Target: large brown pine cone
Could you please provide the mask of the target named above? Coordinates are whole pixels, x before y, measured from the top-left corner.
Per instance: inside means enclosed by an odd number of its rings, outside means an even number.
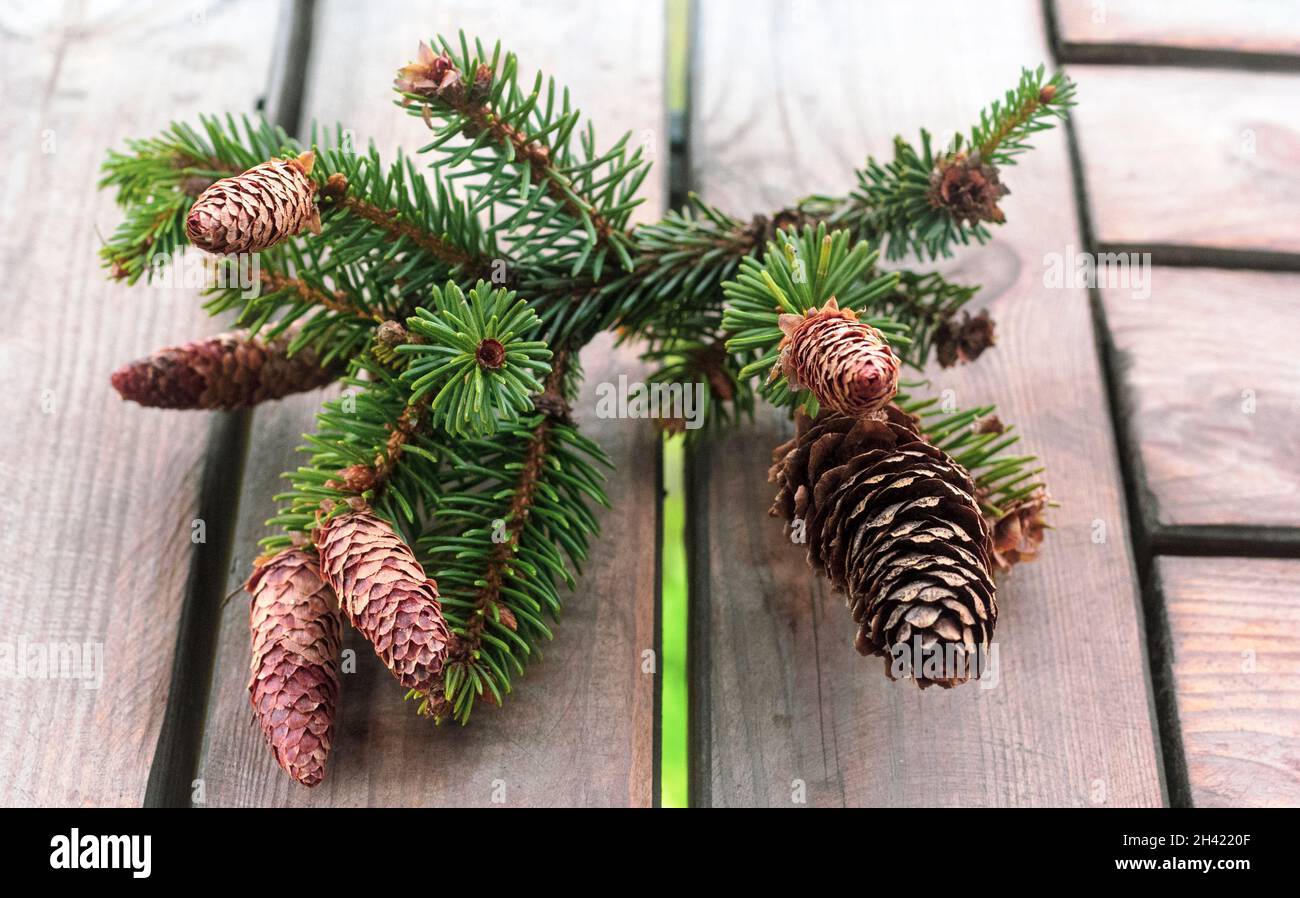
[[[149,356],[123,366],[112,374],[111,383],[122,397],[145,406],[174,409],[234,409],[312,389],[331,382],[338,376],[338,366],[322,367],[314,350],[305,346],[291,356],[286,353],[292,337],[292,330],[272,339],[250,337],[247,331],[239,330],[160,350]]]
[[[333,592],[320,577],[317,557],[300,549],[287,549],[256,568],[245,587],[252,597],[250,612],[252,647],[250,698],[257,720],[280,765],[297,781],[310,787],[322,781],[331,744],[340,683],[339,666],[343,624]]]
[[[411,550],[388,523],[368,512],[347,512],[327,522],[317,533],[322,575],[338,594],[343,610],[355,627],[372,643],[379,657],[403,686],[428,691],[438,683],[447,656],[451,638],[442,613],[436,583],[427,577]]]
[[[290,160],[277,159],[263,163],[236,176],[221,179],[205,189],[192,206],[186,219],[186,232],[191,242],[200,249],[217,254],[256,252],[269,248],[307,227],[319,233],[319,218],[315,200],[316,188],[309,176],[314,163],[314,154],[309,152]]]
[[[887,674],[908,670],[922,688],[935,684],[950,688],[976,675],[989,647],[997,615],[995,586],[989,573],[992,549],[989,531],[974,497],[975,487],[966,471],[939,449],[924,441],[912,427],[912,419],[891,406],[884,421],[822,412],[814,421],[800,414],[795,437],[775,450],[770,477],[779,487],[771,514],[783,517],[806,542],[810,564],[844,594],[859,629],[855,645],[862,654],[884,655]]]
[[[785,335],[780,344],[780,360],[773,374],[784,373],[792,390],[809,389],[822,407],[853,416],[873,414],[890,402],[897,390],[899,361],[881,332],[860,320],[852,309],[840,309],[835,298],[831,298],[821,310],[807,310],[804,315],[782,314],[778,322]]]

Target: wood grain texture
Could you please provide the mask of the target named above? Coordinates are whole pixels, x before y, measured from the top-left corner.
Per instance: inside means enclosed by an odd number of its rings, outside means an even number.
[[[1156,561],[1169,624],[1178,714],[1193,803],[1199,807],[1300,807],[1300,560],[1164,557]]]
[[[0,641],[9,651],[60,643],[102,652],[102,682],[95,690],[74,679],[7,678],[0,685],[0,805],[135,805],[141,802],[159,734],[187,573],[205,546],[190,542],[211,419],[124,404],[108,384],[112,369],[151,350],[215,331],[193,290],[110,284],[96,253],[121,216],[110,195],[95,187],[106,150],[165,128],[176,109],[207,108],[250,113],[266,84],[275,29],[264,27],[266,7],[252,2],[184,6],[160,2],[139,4],[48,3],[7,6],[0,13],[0,153],[6,161],[0,179],[0,298],[6,321],[0,340],[0,360],[7,374],[0,443],[5,479],[15,498],[0,513],[0,554],[7,562],[0,594]]]
[[[1300,55],[1300,10],[1291,0],[1251,0],[1247,2],[1225,3],[1214,0],[1053,0],[1058,30],[1068,61],[1073,53],[1117,45],[1132,53],[1135,48],[1219,51],[1248,54],[1277,54]]]
[[[1195,249],[1261,253],[1300,254],[1300,75],[1272,73],[1115,66],[1071,66],[1068,71],[1079,83],[1079,104],[1074,113],[1095,238],[1101,244],[1190,247]]]
[[[934,391],[952,390],[959,406],[994,400],[1046,462],[1057,509],[1043,559],[1017,570],[1003,586],[998,630],[999,676],[993,689],[921,690],[885,679],[879,659],[863,660],[852,648],[853,627],[841,599],[816,579],[770,517],[769,452],[791,429],[775,413],[709,446],[692,460],[689,515],[700,532],[693,560],[697,629],[693,632],[695,769],[693,801],[716,805],[793,805],[801,795],[813,805],[1160,805],[1161,780],[1122,493],[1085,291],[1043,288],[1044,258],[1079,242],[1064,135],[1055,130],[1034,140],[1038,148],[1004,177],[1014,193],[1003,202],[1009,221],[989,247],[962,253],[951,274],[985,286],[982,296],[998,323],[998,346],[969,368],[932,372]],[[778,208],[804,192],[845,190],[866,153],[887,153],[893,134],[927,127],[945,139],[1017,79],[1019,67],[1047,60],[1039,4],[1015,2],[936,8],[905,4],[702,4],[692,149],[697,190],[735,215]]]
[[[357,651],[357,673],[344,676],[340,719],[329,773],[321,786],[308,792],[280,771],[252,722],[245,684],[249,653],[246,597],[241,593],[225,608],[200,770],[208,805],[489,805],[650,805],[653,800],[654,677],[641,673],[641,652],[655,647],[658,440],[646,421],[594,420],[594,384],[641,370],[633,350],[613,350],[605,337],[582,353],[588,382],[575,414],[618,466],[607,487],[615,509],[601,515],[603,531],[577,591],[569,596],[554,642],[520,680],[504,709],[479,708],[468,728],[421,721],[367,644],[351,632],[345,646]],[[417,8],[407,3],[323,4],[317,13],[304,113],[332,126],[335,120],[355,130],[358,146],[373,138],[388,158],[399,145],[411,151],[427,140],[422,124],[391,106],[391,80],[395,69],[413,57],[418,41],[461,28],[518,52],[524,73],[540,68],[571,88],[575,101],[594,119],[602,142],[631,130],[664,160],[662,10],[656,2],[616,8],[595,1],[565,7],[563,15],[534,5],[449,3]],[[276,475],[292,465],[299,434],[310,429],[319,397],[303,397],[256,412],[229,587],[235,591],[246,576],[280,485]],[[662,171],[645,181],[643,216],[655,216],[663,206]]]
[[[1127,395],[1131,430],[1138,447],[1148,507],[1143,511],[1153,527],[1192,525],[1241,525],[1300,527],[1300,399],[1294,338],[1300,321],[1300,275],[1236,271],[1154,267],[1150,277],[1150,297],[1142,300],[1126,289],[1102,290],[1110,334],[1123,362],[1122,378]]]

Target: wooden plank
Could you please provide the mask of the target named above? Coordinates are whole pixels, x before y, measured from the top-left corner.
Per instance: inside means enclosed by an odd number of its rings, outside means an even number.
[[[158,2],[91,6],[81,3],[21,4],[0,10],[0,154],[6,160],[0,185],[0,267],[5,273],[6,326],[0,352],[8,377],[0,442],[9,487],[20,500],[7,504],[0,527],[0,552],[9,562],[0,600],[0,644],[9,652],[45,651],[57,643],[85,649],[84,660],[103,677],[97,689],[74,679],[35,679],[29,674],[6,680],[0,710],[0,805],[135,805],[141,803],[159,737],[188,572],[210,545],[190,542],[212,418],[125,406],[108,384],[111,370],[158,347],[194,338],[219,328],[202,311],[195,291],[111,284],[99,264],[96,250],[121,217],[110,194],[96,190],[99,168],[107,149],[163,129],[177,109],[204,108],[251,112],[270,69],[276,16],[256,2],[184,6]]]
[[[1069,70],[1079,83],[1079,103],[1075,117],[1095,238],[1101,245],[1187,247],[1195,251],[1264,254],[1300,254],[1300,107],[1300,75],[1271,73],[1072,65]],[[1283,266],[1296,267],[1290,255]]]
[[[1178,715],[1193,805],[1200,807],[1294,807],[1300,804],[1300,561],[1276,559],[1163,557],[1156,562],[1168,617]]]
[[[853,627],[842,603],[812,573],[766,512],[772,496],[765,475],[771,450],[791,429],[776,413],[705,448],[693,461],[690,514],[701,538],[692,565],[698,629],[693,633],[695,771],[692,800],[712,805],[790,805],[801,797],[813,805],[1154,805],[1162,802],[1162,788],[1125,512],[1085,291],[1042,287],[1042,259],[1079,241],[1064,134],[1055,130],[1035,139],[1038,148],[1005,177],[1013,192],[1003,204],[1009,221],[989,247],[963,252],[953,276],[986,286],[982,295],[998,324],[998,347],[965,369],[932,372],[934,391],[952,389],[959,406],[994,401],[1045,460],[1058,508],[1044,556],[1003,582],[998,630],[999,678],[995,687],[926,691],[884,678],[878,659],[864,660],[852,648]],[[735,215],[776,208],[806,191],[844,191],[867,153],[887,154],[893,134],[926,126],[942,136],[969,125],[980,107],[1016,81],[1020,64],[1036,65],[1048,57],[1039,5],[1027,0],[974,7],[839,4],[814,16],[798,6],[708,3],[701,8],[692,156],[699,166],[697,190]],[[832,60],[833,69],[807,66],[808,59]]]
[[[658,442],[647,422],[594,420],[594,384],[625,373],[634,378],[641,369],[632,350],[613,351],[606,337],[582,353],[588,381],[576,414],[619,466],[608,486],[615,510],[602,515],[603,532],[578,591],[570,596],[553,644],[522,679],[504,709],[478,709],[470,726],[434,728],[419,718],[367,645],[352,633],[346,646],[357,651],[358,672],[344,678],[341,716],[330,772],[322,786],[308,792],[281,773],[253,725],[245,687],[248,660],[247,601],[241,593],[224,611],[201,768],[208,805],[487,805],[498,799],[512,805],[649,805],[653,802],[655,678],[641,673],[641,652],[655,648]],[[401,4],[324,4],[318,11],[304,113],[330,124],[337,120],[354,129],[359,145],[372,137],[389,156],[398,145],[414,150],[426,139],[421,124],[391,107],[392,72],[411,58],[419,40],[461,28],[517,51],[524,71],[539,67],[567,85],[608,142],[630,129],[663,160],[663,10],[654,2],[616,10],[593,0],[564,11],[444,2],[432,10]],[[296,463],[292,449],[312,426],[315,396],[257,411],[229,588],[238,589],[255,555],[279,472]],[[643,216],[655,216],[664,204],[662,170],[645,182]]]
[[[1125,362],[1122,374],[1128,398],[1129,426],[1139,452],[1148,507],[1144,511],[1153,528],[1214,525],[1300,527],[1300,473],[1294,461],[1300,453],[1300,388],[1296,383],[1295,336],[1300,275],[1155,267],[1150,274],[1150,297],[1143,299],[1124,289],[1102,290],[1110,336]]]
[[[1291,0],[1255,0],[1249,3],[1224,3],[1213,0],[1054,0],[1056,24],[1065,60],[1093,61],[1142,58],[1167,59],[1177,51],[1203,51],[1229,55],[1240,61],[1273,56],[1300,56],[1300,12]]]

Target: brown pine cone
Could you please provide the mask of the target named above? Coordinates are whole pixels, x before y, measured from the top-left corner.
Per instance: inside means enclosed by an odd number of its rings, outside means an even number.
[[[978,152],[968,155],[960,152],[953,155],[940,156],[931,175],[929,197],[932,205],[945,209],[956,219],[966,221],[973,225],[980,222],[1001,223],[1005,221],[1004,214],[997,204],[1002,197],[1009,194],[1009,189],[1001,183],[997,167],[983,163]]]
[[[822,407],[851,416],[869,415],[878,411],[891,401],[897,389],[899,361],[881,332],[859,320],[852,309],[841,309],[833,296],[821,310],[808,310],[804,315],[782,314],[778,323],[785,335],[780,344],[781,356],[773,375],[784,372],[792,390],[809,389]]]
[[[268,248],[308,227],[316,234],[320,231],[319,216],[316,204],[316,188],[309,176],[314,164],[314,154],[308,151],[295,159],[267,161],[234,177],[225,178],[214,183],[200,194],[187,215],[186,230],[190,241],[199,249],[218,254],[257,252]]]
[[[325,523],[316,534],[322,574],[338,595],[344,612],[355,627],[374,645],[375,651],[403,686],[429,692],[438,682],[448,653],[451,637],[442,614],[436,582],[428,578],[412,552],[388,523],[366,511],[345,513]]]
[[[985,661],[997,615],[996,590],[989,573],[992,549],[989,530],[974,496],[975,488],[967,472],[946,454],[920,437],[905,414],[890,406],[883,421],[823,412],[814,421],[800,414],[795,438],[775,450],[770,479],[779,485],[771,513],[786,519],[807,544],[809,563],[845,595],[858,629],[855,645],[862,654],[884,655],[887,674],[894,679],[895,669],[908,670],[922,688],[936,683],[948,688],[978,675],[978,665]]]
[[[111,375],[111,384],[123,398],[145,406],[174,409],[234,409],[316,388],[332,382],[340,372],[337,365],[322,367],[314,350],[305,346],[291,356],[286,353],[294,332],[290,330],[273,339],[253,337],[240,330],[164,349],[120,368]]]
[[[286,549],[256,568],[245,587],[252,597],[250,609],[252,656],[249,692],[257,720],[281,767],[300,783],[310,787],[322,781],[330,748],[340,685],[339,662],[342,638],[342,621],[333,592],[321,579],[317,557],[300,549]]]

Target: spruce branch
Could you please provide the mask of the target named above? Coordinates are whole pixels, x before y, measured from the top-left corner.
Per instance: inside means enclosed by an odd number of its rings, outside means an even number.
[[[446,266],[450,271],[479,278],[491,277],[491,260],[486,256],[463,248],[458,244],[412,222],[406,215],[406,210],[397,205],[385,208],[357,196],[349,190],[349,183],[341,178],[336,182],[330,198],[337,207],[363,222],[369,223],[386,235],[390,246],[409,244]]]
[[[215,288],[207,306],[214,313],[236,309],[238,323],[255,331],[272,321],[278,329],[308,315],[296,345],[315,344],[322,353],[345,360],[363,348],[378,321],[408,315],[428,292],[451,276],[472,285],[480,276],[493,274],[496,245],[465,202],[440,180],[432,185],[404,156],[385,166],[373,146],[358,155],[341,127],[330,134],[313,128],[312,145],[318,149],[309,176],[318,189],[322,234],[294,237],[258,254],[265,284],[275,289],[250,297],[240,284]],[[101,186],[114,187],[127,215],[100,253],[115,276],[132,281],[157,271],[154,261],[188,245],[184,221],[196,196],[215,180],[245,171],[270,159],[299,156],[304,148],[282,131],[262,121],[203,118],[198,129],[178,123],[158,137],[129,143],[127,153],[110,153]]]
[[[944,150],[935,150],[929,133],[922,129],[919,148],[900,137],[895,139],[892,160],[884,163],[871,157],[857,176],[859,186],[846,198],[818,195],[807,198],[796,207],[799,214],[851,229],[856,239],[877,242],[890,260],[900,259],[910,251],[922,259],[950,256],[955,246],[986,242],[990,235],[985,225],[1002,223],[1003,215],[996,202],[1007,192],[999,177],[998,166],[1012,165],[1029,147],[1028,138],[1062,120],[1075,99],[1075,85],[1060,71],[1049,78],[1043,65],[1035,70],[1023,69],[1017,86],[980,113],[979,122],[970,129],[970,135],[956,134]]]
[[[446,439],[423,425],[424,405],[411,401],[409,384],[368,351],[354,358],[350,372],[343,380],[344,394],[325,403],[317,416],[317,432],[305,436],[306,443],[298,449],[308,455],[308,463],[285,475],[292,489],[275,497],[283,510],[266,523],[286,531],[261,541],[269,553],[299,542],[309,542],[315,529],[335,512],[348,509],[358,499],[403,532],[418,527],[422,512],[437,505],[444,463],[452,451]]]
[[[594,129],[571,107],[567,91],[559,91],[554,81],[539,74],[528,92],[518,84],[518,58],[496,46],[490,55],[478,40],[472,50],[462,31],[458,48],[440,38],[438,54],[422,42],[416,60],[399,71],[395,86],[407,111],[423,120],[435,136],[421,151],[438,153],[434,168],[465,168],[451,177],[478,178],[472,189],[476,210],[506,211],[490,230],[507,235],[517,261],[566,268],[572,277],[587,269],[598,280],[610,256],[625,271],[633,270],[633,242],[627,226],[632,211],[641,201],[634,196],[649,170],[638,149],[628,152],[628,134],[603,153],[596,151]]]
[[[126,215],[100,252],[114,277],[133,281],[156,273],[155,259],[188,245],[257,249],[256,296],[232,276],[210,289],[206,305],[247,329],[234,344],[214,344],[241,377],[258,366],[238,362],[254,348],[273,349],[275,384],[239,380],[240,402],[275,392],[315,361],[311,384],[346,367],[343,396],[324,404],[275,519],[284,532],[264,541],[280,557],[314,558],[352,620],[431,717],[466,722],[478,701],[499,704],[547,638],[561,609],[561,585],[574,586],[595,533],[607,458],[569,419],[581,346],[603,328],[648,341],[654,379],[704,383],[706,420],[722,423],[752,413],[756,393],[791,407],[805,384],[830,415],[898,427],[905,417],[912,448],[920,431],[976,478],[969,500],[993,525],[995,560],[1004,567],[1034,557],[1049,501],[1033,456],[1013,455],[1017,435],[987,409],[953,412],[913,393],[883,407],[897,382],[892,343],[913,366],[974,360],[992,341],[991,321],[964,311],[975,291],[928,272],[882,272],[878,254],[946,255],[959,243],[983,240],[1000,217],[1000,174],[1072,101],[1072,84],[1039,68],[981,114],[979,124],[941,149],[897,141],[892,163],[869,160],[850,196],[809,198],[772,214],[740,220],[692,196],[686,208],[634,229],[629,222],[649,167],[625,136],[606,149],[552,78],[520,82],[516,57],[462,36],[458,46],[439,38],[398,74],[398,102],[433,134],[417,156],[383,163],[373,146],[356,153],[343,130],[313,131],[305,146],[263,122],[226,118],[179,126],[108,156],[102,185],[115,188]],[[952,486],[962,479],[942,465],[929,472]],[[240,260],[222,257],[214,269],[232,274]],[[398,573],[404,600],[388,601]],[[258,198],[245,221],[243,199]]]
[[[625,289],[620,318],[630,332],[651,342],[647,358],[667,361],[658,378],[682,372],[681,362],[711,342],[704,334],[717,334],[722,300],[710,285],[734,278],[734,265],[757,254],[779,231],[817,225],[848,229],[853,239],[879,246],[892,261],[911,251],[923,259],[951,255],[953,246],[988,239],[986,224],[1004,220],[996,201],[1006,192],[994,164],[1013,165],[1033,134],[1051,127],[1074,102],[1075,85],[1061,72],[1048,77],[1042,66],[1035,70],[1023,70],[1018,86],[983,111],[969,138],[956,134],[945,153],[933,150],[929,133],[922,131],[920,150],[898,137],[893,162],[884,165],[872,158],[858,175],[859,188],[846,197],[814,195],[769,216],[756,216],[748,225],[692,197],[687,208],[637,232],[648,236],[637,271],[658,272],[663,292],[644,289],[640,282]],[[974,360],[993,343],[993,324],[986,311],[973,318],[961,311],[977,291],[945,281],[939,274],[902,270],[896,291],[872,310],[910,327],[913,341],[907,352],[908,362],[922,368],[933,353],[944,367]]]
[[[466,723],[478,699],[499,705],[528,660],[552,634],[544,618],[557,619],[562,603],[557,584],[573,586],[598,525],[587,503],[608,504],[596,465],[609,467],[608,459],[595,444],[580,435],[567,416],[566,380],[571,364],[569,353],[561,350],[535,404],[541,415],[501,430],[492,440],[470,439],[459,448],[465,455],[451,467],[455,474],[443,487],[438,509],[418,546],[442,588],[444,608],[455,637],[443,684],[430,692],[412,694],[424,715]]]
[[[185,234],[185,218],[195,199],[216,180],[239,173],[278,156],[296,155],[302,151],[286,132],[261,120],[202,117],[198,128],[178,122],[156,137],[127,141],[127,152],[110,151],[103,164],[100,188],[113,188],[126,214],[99,253],[115,278],[133,283],[150,272],[153,256],[168,255],[189,242]]]
[[[979,123],[972,128],[965,144],[979,155],[986,163],[997,165],[1014,165],[1017,157],[1029,149],[1028,139],[1035,133],[1050,129],[1057,120],[1064,121],[1069,107],[1075,104],[1076,86],[1062,71],[1047,77],[1044,65],[1035,70],[1023,69],[1017,87],[1007,91],[1002,101],[995,101],[981,113]],[[961,147],[955,142],[951,152],[960,151]]]

